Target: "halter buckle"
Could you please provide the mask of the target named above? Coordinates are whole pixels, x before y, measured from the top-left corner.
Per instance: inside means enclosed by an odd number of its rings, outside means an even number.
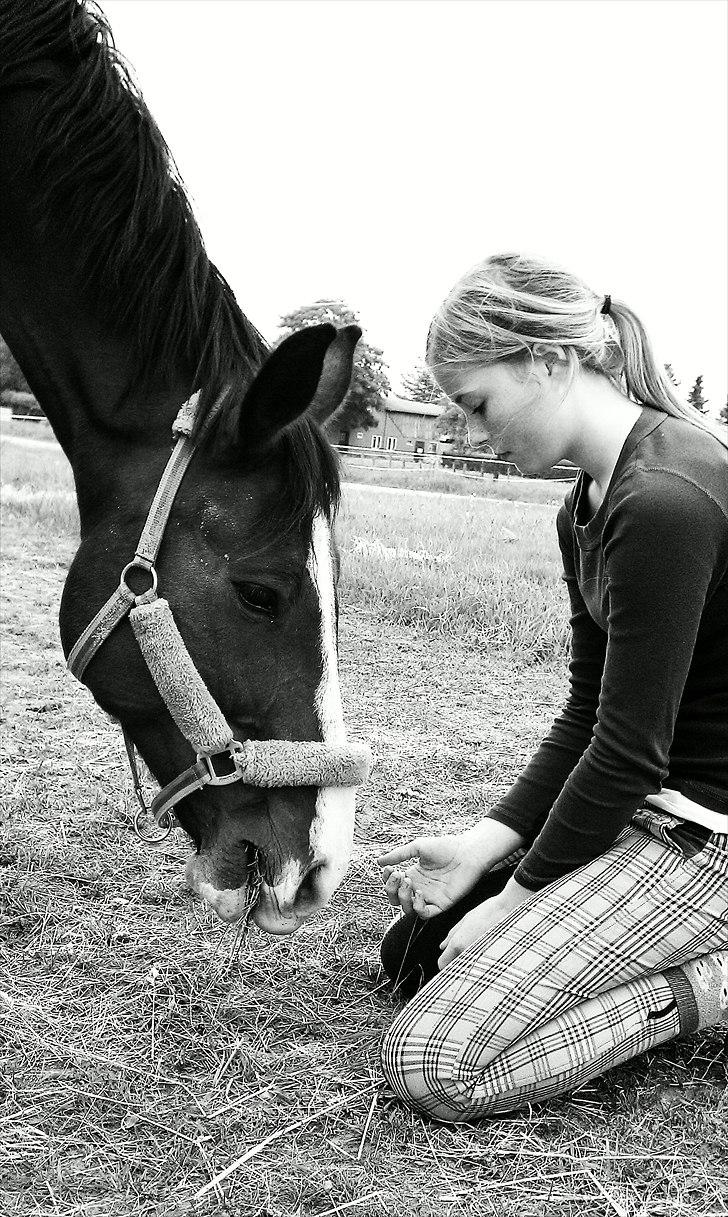
[[[245,755],[245,749],[239,741],[232,739],[225,748],[207,752],[201,752],[197,754],[197,761],[202,763],[205,768],[205,783],[214,786],[221,786],[231,784],[241,779],[241,766],[240,761]],[[232,772],[218,774],[213,763],[214,757],[227,756],[232,761],[233,767]]]

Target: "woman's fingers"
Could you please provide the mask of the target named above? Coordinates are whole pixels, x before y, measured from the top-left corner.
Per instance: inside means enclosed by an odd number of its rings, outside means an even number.
[[[413,913],[414,890],[410,881],[405,875],[401,881],[398,893],[398,897],[399,903],[405,914]]]
[[[427,876],[422,874],[418,867],[411,867],[404,871],[392,866],[385,866],[382,870],[382,877],[386,894],[393,905],[399,905],[407,911],[414,911],[421,919],[428,919],[444,911],[442,905],[433,901]],[[435,889],[436,894],[441,897],[442,893],[439,889]]]
[[[466,949],[478,935],[478,924],[483,911],[489,902],[485,902],[469,912],[451,928],[444,940],[440,944],[442,952],[438,960],[438,967],[440,971]]]
[[[423,920],[428,920],[442,913],[442,907],[429,901],[423,892],[415,888],[413,898],[413,910],[418,917]]]
[[[438,960],[438,970],[443,969],[466,949],[468,943],[464,941],[462,934],[458,932],[459,926],[459,922],[450,932],[444,941],[440,944],[442,952]]]
[[[385,892],[391,904],[396,907],[400,906],[399,893],[399,889],[403,879],[403,873],[393,868],[384,884]]]
[[[440,945],[442,952],[438,959],[438,969],[442,970],[455,956],[454,948],[450,944],[454,937],[454,931],[451,931],[445,939]]]
[[[396,907],[401,907],[405,913],[411,913],[415,906],[416,893],[409,878],[399,870],[393,869],[384,885],[386,894],[391,904]]]
[[[441,971],[460,953],[449,947],[447,947],[438,958],[438,970]]]
[[[467,950],[476,940],[483,937],[502,917],[504,912],[502,900],[497,897],[491,897],[471,910],[453,927],[440,945],[443,950],[438,960],[438,966],[440,970],[460,954]]]
[[[379,866],[389,866],[396,865],[413,858],[417,857],[419,853],[419,839],[401,846],[395,848],[379,856],[376,861]]]
[[[414,910],[421,919],[426,920],[430,919],[442,913],[443,909],[438,905],[427,901],[422,893],[418,891],[416,900],[414,904]]]
[[[433,885],[428,874],[423,872],[417,864],[403,869],[384,859],[390,859],[395,855],[407,854],[405,860],[412,856],[417,856],[417,840],[383,856],[378,860],[381,866],[385,892],[390,903],[395,907],[401,907],[405,913],[415,912],[417,916],[424,920],[434,917],[443,911],[443,891],[441,885]],[[433,895],[438,897],[438,903],[434,902]],[[451,902],[445,900],[444,908]]]

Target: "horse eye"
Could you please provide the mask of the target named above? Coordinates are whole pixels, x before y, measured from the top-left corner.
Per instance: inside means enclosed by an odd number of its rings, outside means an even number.
[[[269,618],[275,617],[278,612],[278,594],[273,590],[260,584],[244,582],[236,582],[235,586],[240,600],[250,611]]]

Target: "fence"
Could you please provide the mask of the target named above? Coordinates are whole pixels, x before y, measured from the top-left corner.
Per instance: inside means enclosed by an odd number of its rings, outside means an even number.
[[[399,452],[395,450],[385,450],[351,446],[334,445],[336,451],[345,459],[363,467],[380,468],[433,468],[440,465],[440,455],[432,453]]]
[[[480,478],[489,475],[496,479],[501,475],[509,477],[522,477],[521,472],[515,464],[492,457],[480,457],[447,453],[418,453],[390,451],[337,445],[336,450],[346,462],[368,468],[394,468],[424,470],[447,469],[463,477]],[[579,469],[570,465],[557,465],[540,477],[547,479],[566,482],[575,480]]]
[[[366,468],[389,468],[413,469],[423,472],[427,470],[447,469],[464,478],[482,478],[488,475],[496,479],[502,476],[519,478],[523,476],[517,466],[510,462],[503,461],[495,457],[479,457],[446,453],[420,453],[389,451],[348,446],[334,445],[335,449],[345,461]],[[557,465],[540,477],[544,479],[567,482],[575,480],[579,469],[569,465]],[[44,414],[28,414],[12,413],[13,421],[45,422]]]
[[[35,397],[29,392],[6,389],[0,393],[0,405],[10,408],[13,418],[19,421],[24,421],[44,419],[45,417]]]

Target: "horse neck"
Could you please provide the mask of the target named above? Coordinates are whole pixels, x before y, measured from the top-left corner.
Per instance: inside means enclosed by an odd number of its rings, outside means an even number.
[[[182,370],[171,383],[151,382],[143,388],[134,387],[134,356],[128,343],[104,331],[61,280],[26,265],[8,268],[5,259],[0,285],[0,328],[73,468],[83,534],[113,500],[113,491],[121,470],[149,464],[155,471],[169,453],[172,423],[180,405],[189,392],[189,378]]]
[[[169,448],[172,420],[190,390],[191,372],[181,366],[162,381],[153,377],[140,389],[133,343],[123,335],[111,332],[99,316],[99,309],[77,278],[77,254],[59,224],[37,214],[34,201],[40,189],[30,157],[33,129],[31,120],[33,95],[11,92],[0,107],[0,196],[3,202],[0,230],[0,329],[74,469],[83,530],[102,510],[118,463],[136,464],[136,450],[155,468]]]

